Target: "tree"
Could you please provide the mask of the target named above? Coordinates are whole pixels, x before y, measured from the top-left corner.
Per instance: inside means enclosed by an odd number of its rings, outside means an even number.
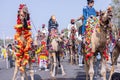
[[[4,45],[3,44],[3,40],[1,38],[0,40],[0,46]]]
[[[120,0],[112,0],[113,13],[113,23],[118,27],[120,27]]]

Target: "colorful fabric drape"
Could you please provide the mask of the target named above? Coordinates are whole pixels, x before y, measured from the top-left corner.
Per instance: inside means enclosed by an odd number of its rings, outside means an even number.
[[[96,28],[96,30],[100,31],[99,30],[99,21],[96,17],[92,16],[93,17],[89,17],[87,20],[86,28],[85,37],[85,48],[86,56],[86,60],[87,60],[94,55],[94,52],[90,51],[92,50],[91,38],[92,32],[93,34],[93,29]]]

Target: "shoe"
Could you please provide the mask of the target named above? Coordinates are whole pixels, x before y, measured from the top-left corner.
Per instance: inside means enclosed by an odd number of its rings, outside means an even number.
[[[83,66],[83,64],[79,64],[79,66]]]
[[[41,68],[38,69],[41,71]]]
[[[49,71],[49,69],[45,69],[45,71]]]

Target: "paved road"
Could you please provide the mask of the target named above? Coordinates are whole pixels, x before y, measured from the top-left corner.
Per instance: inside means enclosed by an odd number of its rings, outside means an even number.
[[[67,59],[64,59],[62,62],[63,65],[65,70],[66,74],[65,76],[62,76],[61,73],[58,73],[55,78],[52,78],[50,75],[49,71],[43,71],[45,70],[40,71],[39,72],[38,67],[34,66],[35,77],[34,75],[35,80],[54,80],[52,79],[61,80],[85,80],[85,76],[84,67],[80,67],[77,65],[73,65],[69,64]],[[11,80],[11,79],[13,75],[14,68],[12,68],[6,69],[5,61],[1,59],[0,60],[0,69],[1,67],[0,74],[0,80]],[[114,71],[119,72],[120,72],[120,58],[119,56],[118,65],[116,66],[116,70]],[[102,80],[102,77],[101,79],[100,74],[97,79],[95,78],[94,80]],[[110,70],[110,61],[108,61],[108,67]],[[20,75],[18,72],[18,79],[16,80],[20,80]]]

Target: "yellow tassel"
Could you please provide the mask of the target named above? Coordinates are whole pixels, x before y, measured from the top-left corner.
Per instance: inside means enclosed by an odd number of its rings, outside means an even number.
[[[21,24],[18,25],[18,24],[14,27],[17,28],[22,28],[23,25]]]
[[[44,47],[44,45],[43,45],[37,49],[38,50],[34,52],[37,54],[41,52],[41,51]]]

